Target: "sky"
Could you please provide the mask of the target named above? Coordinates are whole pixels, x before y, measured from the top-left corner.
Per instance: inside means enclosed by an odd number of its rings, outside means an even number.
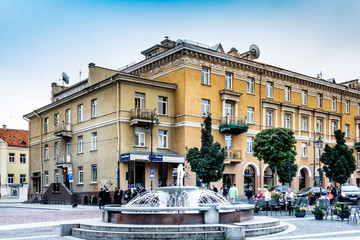
[[[66,72],[70,79],[70,85],[88,77],[88,63],[93,62],[99,66],[116,69],[133,62],[139,62],[145,58],[140,52],[160,42],[167,36],[172,40],[187,39],[212,46],[220,42],[226,53],[233,46],[241,52],[246,52],[251,44],[258,45],[261,53],[257,61],[314,77],[321,72],[324,79],[335,78],[337,83],[360,78],[360,1],[354,0],[239,0],[235,1],[193,0],[122,1],[118,0],[0,0],[0,126],[5,123],[8,128],[28,130],[28,123],[22,116],[50,103],[52,82],[61,84],[61,73]]]

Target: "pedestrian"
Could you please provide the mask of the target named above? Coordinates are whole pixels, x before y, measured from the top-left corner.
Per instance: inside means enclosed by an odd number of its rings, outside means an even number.
[[[118,200],[118,204],[122,205],[123,192],[119,187],[118,191],[119,190],[118,196],[119,194]]]
[[[104,201],[104,192],[102,187],[99,193],[99,209],[101,209],[101,208],[104,204],[103,205]]]
[[[228,199],[228,190],[225,185],[224,187],[223,185],[222,191],[221,191],[224,198],[227,199]]]
[[[105,205],[109,204],[111,200],[110,195],[110,191],[109,193],[108,187],[105,187],[104,198],[104,203]]]
[[[253,190],[252,186],[249,186],[249,189],[245,191],[245,194],[248,200],[248,203],[251,204],[253,203]]]
[[[218,188],[217,190],[216,186],[213,185],[213,191],[216,193],[218,193]]]
[[[258,188],[257,190],[256,199],[255,203],[259,202],[257,201],[259,200],[263,198],[264,198],[263,193],[261,188]]]
[[[119,191],[117,187],[115,187],[114,195],[113,199],[114,197],[114,204],[118,204],[119,200],[118,197],[119,199]]]
[[[263,188],[263,195],[265,199],[265,201],[270,201],[271,199],[271,195],[267,188]]]
[[[294,193],[293,193],[291,188],[288,188],[286,193],[285,194],[284,199],[285,197],[286,203],[285,201],[286,205],[286,212],[288,209],[288,205],[291,206],[293,201],[294,201]]]
[[[337,199],[337,190],[333,185],[332,183],[329,183],[329,191],[333,196],[332,200],[331,198],[330,200],[330,204],[332,204],[335,200],[336,197]]]
[[[127,204],[130,200],[131,196],[131,191],[129,187],[125,192],[124,195],[124,199],[126,202]]]
[[[137,189],[133,189],[130,199],[132,199],[136,197],[138,193]]]
[[[315,193],[314,195],[313,191],[309,191],[308,197],[309,209],[310,210],[312,210],[313,206],[313,204],[314,206],[316,202]]]
[[[231,188],[230,187],[229,192],[228,194],[230,198],[230,201],[233,205],[235,202],[236,200],[237,202],[238,194],[238,189],[236,188],[236,184],[233,184]]]

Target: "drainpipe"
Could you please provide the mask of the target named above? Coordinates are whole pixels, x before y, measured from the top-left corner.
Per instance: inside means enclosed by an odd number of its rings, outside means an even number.
[[[37,114],[35,110],[33,112],[40,120],[40,158],[39,156],[40,164],[40,191],[41,197],[42,199],[43,189],[43,171],[42,154],[42,118]]]
[[[120,164],[119,160],[120,154],[120,146],[119,125],[119,82],[113,80],[113,77],[111,77],[110,80],[115,83],[116,82],[117,93],[116,104],[117,107],[116,108],[117,115],[116,119],[117,127],[117,187],[120,188]]]
[[[28,158],[29,160],[30,158],[30,120],[24,117],[23,118],[24,120],[28,122],[28,140],[27,138],[28,146],[28,151],[29,149],[28,154],[29,152]],[[30,191],[29,193],[30,186],[30,178],[31,174],[30,169],[30,164],[28,159],[28,169],[27,172],[28,180],[27,182],[29,183],[28,185],[27,196],[29,200],[29,195]]]

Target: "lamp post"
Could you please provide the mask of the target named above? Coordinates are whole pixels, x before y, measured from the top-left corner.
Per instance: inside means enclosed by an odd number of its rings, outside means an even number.
[[[320,134],[319,139],[316,139],[316,132],[314,132],[314,138],[310,138],[308,142],[308,146],[311,146],[311,142],[313,142],[314,152],[314,157],[313,170],[314,178],[313,184],[315,188],[316,185],[315,173],[316,163],[316,145],[318,148],[322,148],[322,145],[323,141]],[[320,184],[321,182],[321,174],[320,176]],[[320,165],[320,158],[319,160],[319,167]]]
[[[153,129],[154,125],[159,125],[160,123],[158,119],[158,115],[153,112],[151,112],[150,132],[151,140],[151,145],[150,160],[151,166],[150,173],[154,172],[153,171],[153,163],[152,165],[153,159]],[[151,192],[153,189],[153,179],[150,175],[151,187]]]
[[[319,179],[320,195],[320,199],[322,196],[322,177],[321,160],[321,150],[323,145],[323,141],[320,135],[317,141],[316,140],[317,147],[319,150]]]

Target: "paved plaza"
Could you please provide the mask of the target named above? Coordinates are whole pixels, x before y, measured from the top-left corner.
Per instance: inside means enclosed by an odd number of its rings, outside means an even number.
[[[59,225],[62,223],[95,223],[104,224],[101,220],[101,212],[97,206],[84,206],[80,205],[76,208],[66,205],[50,205],[11,203],[0,203],[0,239],[16,240],[19,239],[48,239],[52,240],[59,239],[79,239],[71,236],[61,237],[59,234]],[[343,239],[347,240],[360,239],[360,225],[354,222],[338,221],[325,220],[319,221],[315,220],[311,213],[304,218],[296,218],[293,216],[283,215],[271,216],[289,224],[289,228],[285,232],[264,237],[246,238],[249,239],[265,239],[269,240],[284,239],[319,239],[336,240]]]

